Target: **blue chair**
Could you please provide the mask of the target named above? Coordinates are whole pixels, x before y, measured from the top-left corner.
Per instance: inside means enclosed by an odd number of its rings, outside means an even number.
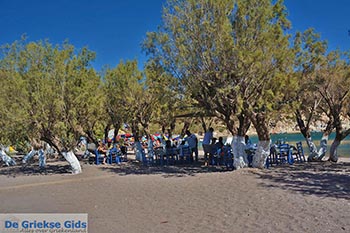
[[[224,164],[228,169],[232,169],[234,168],[233,165],[233,157],[232,148],[228,146],[225,146],[224,149]]]
[[[270,153],[267,159],[266,163],[266,167],[268,168],[274,164],[277,164],[278,163],[277,158],[277,145],[274,145],[270,147]]]
[[[102,163],[104,158],[103,157],[99,152],[97,148],[95,151],[95,164],[98,165]]]
[[[212,154],[213,154],[212,158],[211,159],[211,163],[212,165],[216,165],[218,166],[224,163],[222,160],[224,160],[225,151],[224,148],[215,148],[214,146],[213,150],[214,150]]]
[[[182,152],[184,160],[185,161],[188,163],[191,163],[193,161],[192,158],[192,153],[190,148],[188,147],[190,146],[185,146],[182,148]]]
[[[148,156],[148,154],[146,154],[144,149],[141,147],[139,148],[135,148],[135,151],[136,159],[140,161],[144,165],[149,166],[153,164],[154,163],[153,156]]]
[[[284,163],[288,162],[291,166],[294,162],[293,156],[292,153],[293,151],[289,144],[281,144],[277,146],[277,162],[280,163]]]
[[[121,161],[123,162],[127,162],[127,152],[128,148],[125,146],[120,146],[121,156]]]
[[[147,149],[147,154],[145,153],[144,152],[142,160],[144,165],[148,165],[149,166],[154,165],[155,161],[154,159],[155,155],[155,153],[153,149],[152,147],[152,149],[150,148]]]
[[[114,163],[121,164],[122,160],[121,155],[122,155],[120,150],[114,146],[113,147],[113,148],[109,150],[108,158],[107,159],[107,163],[112,164],[114,160],[116,162]]]
[[[156,164],[163,166],[164,164],[165,150],[161,147],[154,149],[154,153],[156,160]]]
[[[190,150],[188,146],[186,145],[179,145],[181,146],[177,147],[178,153],[178,163],[181,164],[185,163],[187,161],[187,157],[190,156]]]
[[[171,164],[169,163],[175,164],[178,160],[178,153],[177,148],[166,148],[165,153],[167,165]]]
[[[299,162],[306,162],[306,161],[302,145],[302,142],[301,141],[296,143],[297,147],[297,151],[298,159]]]

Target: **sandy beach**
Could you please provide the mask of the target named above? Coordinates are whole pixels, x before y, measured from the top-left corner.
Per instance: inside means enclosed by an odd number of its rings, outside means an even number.
[[[205,167],[200,164],[181,166],[147,167],[131,162],[120,165],[92,165],[82,162],[83,173],[78,175],[70,175],[68,165],[63,161],[49,162],[46,172],[40,172],[36,164],[24,169],[17,167],[8,168],[3,166],[0,170],[0,213],[88,213],[89,232],[97,233],[150,232],[164,233],[186,232],[281,232],[350,232],[350,159],[342,159],[339,163],[322,162],[280,166],[265,170],[249,168],[231,172],[219,167]]]

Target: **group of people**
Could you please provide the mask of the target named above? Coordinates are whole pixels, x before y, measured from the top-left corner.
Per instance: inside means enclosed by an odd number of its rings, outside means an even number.
[[[148,135],[148,141],[141,145],[143,150],[147,149],[147,151],[153,153],[157,150],[160,149],[165,151],[171,149],[176,148],[179,155],[183,157],[183,148],[187,147],[190,152],[190,156],[192,161],[198,161],[198,145],[199,141],[196,135],[187,130],[185,133],[185,137],[181,138],[178,140],[169,140],[171,139],[164,140],[164,137],[153,137],[152,135]],[[223,141],[223,137],[215,138],[214,135],[214,129],[211,127],[205,132],[202,144],[204,153],[204,162],[206,166],[210,165],[214,157],[219,163],[223,160],[225,151],[225,146]],[[106,163],[106,159],[108,154],[115,150],[121,151],[126,154],[126,147],[122,146],[117,143],[104,143],[100,139],[97,150],[100,154],[104,158],[102,163]],[[246,138],[247,142],[245,143],[249,144],[250,140]]]
[[[153,151],[159,149],[157,148],[165,149],[165,151],[176,147],[180,158],[184,156],[183,153],[183,148],[188,147],[190,151],[191,160],[198,161],[198,143],[199,141],[196,135],[187,130],[185,133],[185,137],[176,142],[170,140],[166,140],[164,143],[163,140],[159,138],[153,141],[149,139],[147,146],[147,151]],[[224,146],[223,137],[216,138],[213,136],[214,130],[212,127],[205,133],[202,144],[204,152],[205,165],[209,165],[215,155],[217,160],[222,160],[224,155]]]
[[[97,150],[99,154],[103,159],[102,164],[106,164],[106,161],[109,154],[116,156],[118,155],[118,153],[123,155],[127,154],[127,147],[121,143],[117,143],[112,141],[113,140],[108,140],[105,144],[102,140],[98,140],[98,143]]]
[[[211,162],[212,161],[214,156],[216,156],[216,159],[220,161],[221,160],[223,159],[224,153],[224,148],[223,137],[219,137],[218,139],[213,136],[214,130],[211,126],[208,131],[205,134],[203,140],[202,146],[203,146],[205,165],[208,166]]]
[[[186,137],[183,138],[175,141],[168,139],[165,142],[162,137],[157,139],[153,141],[151,135],[150,135],[147,143],[148,144],[143,147],[147,148],[148,152],[152,152],[159,149],[163,150],[165,152],[173,149],[176,148],[180,157],[184,157],[184,149],[188,147],[190,154],[192,162],[193,160],[198,161],[198,139],[196,135],[187,130],[185,133],[186,133]]]

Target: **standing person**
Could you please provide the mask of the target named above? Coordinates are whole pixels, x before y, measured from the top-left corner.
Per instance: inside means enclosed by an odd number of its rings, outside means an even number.
[[[211,153],[211,146],[210,144],[213,137],[213,134],[214,130],[211,126],[208,131],[205,134],[203,140],[202,147],[203,145],[204,154],[205,166],[208,166],[208,157]]]
[[[253,157],[255,153],[254,146],[251,141],[248,135],[245,135],[245,143],[246,145],[245,150],[247,157],[248,162],[248,166],[251,167],[252,165]]]
[[[195,134],[192,134],[188,129],[186,132],[187,137],[186,140],[189,146],[190,147],[192,160],[193,160],[193,153],[195,153],[195,160],[197,163],[198,159],[198,140]]]

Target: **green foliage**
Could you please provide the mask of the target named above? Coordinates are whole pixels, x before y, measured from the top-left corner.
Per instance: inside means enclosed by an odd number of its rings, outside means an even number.
[[[200,116],[194,121],[204,123],[203,116],[214,116],[224,122],[229,131],[234,134],[239,133],[237,122],[240,128],[248,128],[252,119],[261,139],[268,139],[268,123],[280,116],[288,117],[292,112],[296,111],[310,120],[315,115],[327,114],[329,118],[341,123],[341,119],[350,116],[349,84],[350,78],[348,53],[337,51],[326,54],[327,45],[313,29],[309,29],[302,33],[298,32],[294,37],[293,43],[286,30],[290,28],[285,7],[282,0],[168,0],[163,13],[163,24],[157,32],[148,32],[142,47],[150,58],[143,72],[138,70],[136,61],[121,62],[113,69],[107,69],[102,78],[90,67],[90,63],[96,55],[85,47],[78,51],[66,41],[61,45],[52,45],[47,41],[31,42],[27,43],[24,38],[9,45],[2,46],[0,57],[0,105],[0,139],[2,143],[21,144],[26,141],[42,139],[68,150],[80,135],[86,135],[91,138],[102,135],[104,129],[112,125],[118,130],[124,122],[131,125],[135,134],[147,133],[151,130],[156,131],[168,129],[177,131],[175,121],[177,115],[186,114]]]
[[[154,61],[150,61],[146,67],[145,72],[146,80],[145,84],[148,92],[152,101],[152,122],[156,123],[160,125],[162,129],[171,129],[173,132],[175,125],[175,117],[179,110],[178,110],[181,106],[181,96],[178,89],[178,80],[164,71],[162,67],[157,65]]]
[[[1,98],[7,108],[1,110],[1,125],[5,126],[7,134],[18,132],[17,136],[2,135],[2,139],[7,140],[14,144],[19,140],[36,140],[43,139],[62,149],[68,149],[74,144],[77,137],[87,131],[93,131],[93,123],[97,121],[95,114],[99,111],[96,101],[96,94],[100,80],[94,71],[89,66],[90,61],[95,57],[94,53],[84,48],[76,53],[74,46],[66,42],[61,46],[54,46],[47,41],[31,42],[20,41],[3,47],[0,65],[3,77],[1,82],[10,87],[5,89]]]
[[[236,117],[246,110],[264,112],[268,114],[275,112],[274,104],[283,100],[286,87],[291,81],[293,54],[289,41],[289,37],[284,31],[290,27],[290,23],[286,18],[286,10],[281,0],[273,4],[268,0],[235,1],[229,0],[212,1],[206,0],[194,1],[168,1],[163,14],[164,24],[158,32],[149,33],[147,39],[144,44],[144,48],[151,58],[163,66],[165,70],[179,78],[187,94],[190,94],[196,104],[209,114],[214,114],[225,122],[230,131],[234,133]]]
[[[145,85],[146,81],[142,73],[138,70],[136,61],[128,61],[124,63],[122,62],[114,69],[106,71],[104,87],[106,95],[106,108],[112,124],[119,129],[122,123],[129,123],[133,129],[133,133],[139,135],[142,130],[147,130],[152,116],[153,98],[151,94]]]

